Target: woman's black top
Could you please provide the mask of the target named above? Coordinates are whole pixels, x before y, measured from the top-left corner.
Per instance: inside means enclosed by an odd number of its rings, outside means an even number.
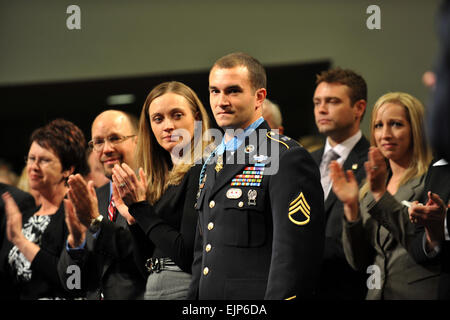
[[[137,256],[137,261],[142,272],[144,266],[145,260],[151,257],[158,258],[166,257],[170,258],[184,271],[190,273],[193,260],[194,243],[198,214],[194,206],[199,185],[199,176],[202,165],[195,165],[187,172],[179,185],[169,186],[157,203],[153,207],[146,201],[139,202],[134,204],[129,207],[130,214],[135,218],[137,223],[129,227],[134,237]]]

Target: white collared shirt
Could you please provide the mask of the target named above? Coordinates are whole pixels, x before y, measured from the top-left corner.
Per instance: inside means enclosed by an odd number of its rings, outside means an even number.
[[[324,154],[325,154],[331,149],[339,155],[337,162],[342,166],[344,162],[345,162],[349,155],[352,150],[361,138],[362,134],[361,130],[358,130],[358,132],[352,136],[341,143],[333,147],[330,145],[328,137],[326,140],[325,146],[323,155]],[[330,185],[327,191],[326,190],[325,199],[326,199],[331,189],[332,184],[330,182]]]

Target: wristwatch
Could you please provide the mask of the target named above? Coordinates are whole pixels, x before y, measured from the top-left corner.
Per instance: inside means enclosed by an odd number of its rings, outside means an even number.
[[[100,228],[101,224],[102,219],[103,221],[103,217],[104,216],[100,215],[95,218],[92,219],[90,225],[88,229],[90,232],[94,234],[98,232]]]

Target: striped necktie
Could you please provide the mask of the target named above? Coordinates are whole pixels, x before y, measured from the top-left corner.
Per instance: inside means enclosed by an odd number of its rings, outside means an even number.
[[[323,157],[320,166],[321,179],[321,183],[323,188],[324,195],[324,199],[326,199],[330,190],[331,182],[331,180],[329,176],[329,165],[332,160],[337,160],[340,156],[332,149],[331,149],[327,151],[327,152]]]
[[[115,222],[117,217],[117,210],[114,202],[112,197],[108,207],[108,218],[113,222]]]

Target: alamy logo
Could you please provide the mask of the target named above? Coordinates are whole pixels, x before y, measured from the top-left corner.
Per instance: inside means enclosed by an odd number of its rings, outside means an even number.
[[[77,30],[81,29],[81,10],[79,6],[77,5],[70,5],[69,7],[68,5],[66,12],[67,14],[71,14],[66,20],[66,25],[69,30],[72,30],[77,29]]]
[[[376,289],[381,289],[381,272],[380,268],[376,265],[370,265],[367,269],[366,273],[371,274],[368,278],[366,283],[369,290]]]
[[[222,141],[224,134],[220,129],[211,128],[202,134],[202,121],[195,121],[194,137],[192,137],[189,131],[181,128],[173,130],[171,137],[171,141],[180,141],[171,151],[172,160],[175,164],[190,163],[201,164]],[[278,130],[271,130],[269,133],[266,129],[261,129],[256,132],[245,139],[245,145],[235,150],[233,157],[227,158],[227,164],[247,164],[265,163],[264,175],[275,175],[279,169],[279,152],[280,144],[277,142],[269,143],[270,140],[279,141],[277,138],[272,138],[273,135],[278,137]],[[230,137],[238,136],[243,134],[243,129],[226,129],[225,134]],[[211,142],[204,149],[202,153],[202,146],[204,142]]]
[[[381,10],[379,6],[377,5],[371,5],[367,7],[366,12],[368,14],[372,14],[367,18],[366,22],[366,25],[369,30],[377,29],[381,29]]]
[[[77,289],[81,289],[81,271],[78,265],[69,265],[66,270],[66,274],[71,275],[67,278],[66,283],[66,285],[69,290]]]

